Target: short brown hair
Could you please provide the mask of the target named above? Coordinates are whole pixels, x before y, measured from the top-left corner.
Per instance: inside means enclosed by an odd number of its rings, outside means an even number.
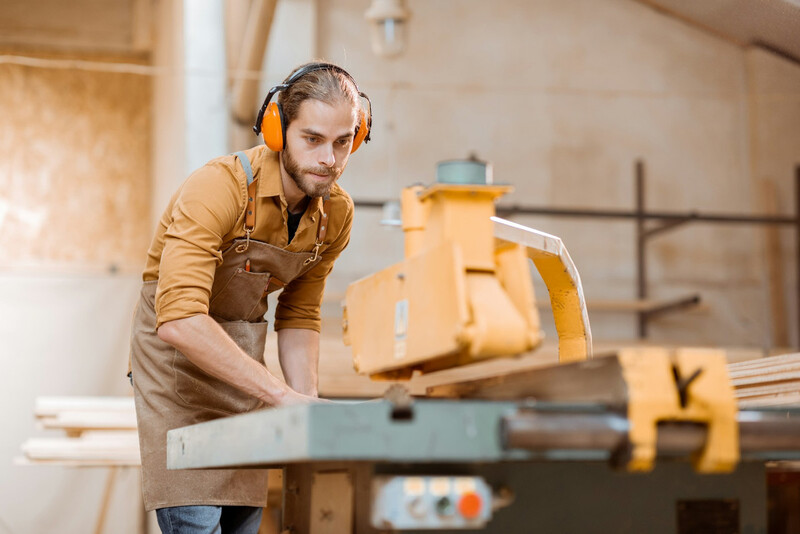
[[[354,113],[354,119],[357,120],[360,103],[358,91],[353,80],[346,75],[333,69],[318,69],[305,74],[285,90],[280,92],[278,96],[278,103],[280,104],[287,128],[296,117],[302,102],[308,99],[314,99],[331,105],[340,102],[346,102],[352,106]],[[312,62],[300,66],[294,70],[287,80],[300,70],[317,62]]]

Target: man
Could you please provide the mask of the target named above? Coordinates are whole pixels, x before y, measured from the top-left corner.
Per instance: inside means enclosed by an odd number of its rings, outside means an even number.
[[[370,122],[368,100],[345,70],[328,63],[311,63],[298,68],[288,79],[270,91],[255,126],[268,144],[213,160],[192,174],[172,198],[159,224],[148,254],[141,297],[134,320],[131,348],[132,372],[141,449],[145,508],[156,511],[163,533],[256,532],[266,497],[266,470],[166,470],[166,433],[169,429],[259,408],[317,401],[317,368],[319,353],[320,305],[326,277],[349,240],[353,211],[352,199],[336,184],[352,151],[368,138]],[[264,365],[266,294],[281,288],[275,318],[280,362],[286,384],[272,375]]]

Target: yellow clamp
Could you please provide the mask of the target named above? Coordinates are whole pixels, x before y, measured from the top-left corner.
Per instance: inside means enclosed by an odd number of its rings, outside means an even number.
[[[621,351],[619,359],[628,389],[628,418],[630,423],[629,438],[632,446],[631,457],[627,465],[628,471],[648,471],[653,468],[656,457],[657,429],[659,422],[692,422],[707,425],[706,443],[692,459],[695,471],[707,473],[732,471],[740,459],[736,399],[728,374],[724,351],[705,349],[688,349],[640,348]],[[683,379],[696,375],[685,389],[685,403],[681,402],[676,376]]]

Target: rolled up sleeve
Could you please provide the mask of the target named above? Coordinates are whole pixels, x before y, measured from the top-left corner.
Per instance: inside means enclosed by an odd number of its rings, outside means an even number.
[[[219,166],[207,165],[191,175],[179,191],[172,207],[169,224],[164,235],[164,245],[159,270],[159,278],[155,301],[158,328],[165,322],[208,313],[210,296],[216,267],[223,261],[220,249],[223,238],[232,228],[244,208],[245,191],[234,176]]]
[[[275,316],[275,331],[287,328],[294,328],[314,330],[320,332],[321,326],[320,309],[326,280],[333,267],[335,261],[346,247],[349,242],[353,216],[353,208],[352,201],[347,197],[347,209],[341,231],[326,249],[321,253],[322,259],[319,264],[308,272],[289,283],[279,296]]]

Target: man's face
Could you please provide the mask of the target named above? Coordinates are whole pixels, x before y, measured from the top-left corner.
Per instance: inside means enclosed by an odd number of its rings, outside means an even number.
[[[355,129],[355,115],[352,106],[343,101],[331,105],[315,99],[307,99],[301,103],[297,115],[287,128],[285,147],[281,155],[281,163],[286,173],[303,193],[310,197],[326,196],[345,168],[351,150]]]

